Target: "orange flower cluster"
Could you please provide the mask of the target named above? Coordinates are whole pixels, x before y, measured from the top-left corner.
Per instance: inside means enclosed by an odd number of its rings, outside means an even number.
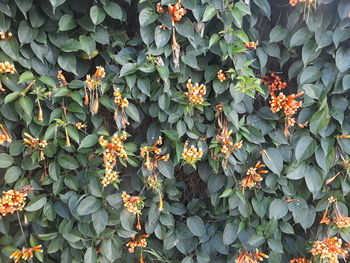
[[[87,127],[87,125],[80,122],[77,122],[75,125],[78,130],[79,130],[83,129]]]
[[[42,253],[44,251],[40,248],[43,246],[39,245],[31,248],[22,248],[22,250],[15,251],[15,252],[10,255],[10,259],[14,258],[13,259],[15,263],[20,263],[21,259],[28,261],[30,261],[33,257],[33,253],[36,252]]]
[[[342,240],[337,238],[338,237],[334,237],[330,238],[326,238],[321,241],[315,241],[312,248],[311,252],[313,256],[320,256],[320,260],[327,259],[329,263],[338,263],[338,256],[344,257],[348,254],[347,250],[346,250],[342,248]]]
[[[246,188],[249,188],[250,189],[256,186],[259,187],[263,178],[260,174],[264,174],[268,173],[268,170],[261,170],[259,171],[258,169],[266,167],[259,161],[258,161],[254,167],[251,167],[247,170],[246,175],[247,175],[243,180],[241,184],[242,184],[242,191],[244,192]]]
[[[282,89],[286,88],[287,84],[286,82],[282,82],[280,77],[273,73],[270,77],[265,75],[262,82],[269,87],[270,91],[271,101],[270,99],[271,112],[276,113],[283,109],[286,119],[285,131],[284,132],[286,136],[290,135],[288,128],[293,127],[296,122],[294,118],[292,117],[302,105],[302,101],[296,101],[295,99],[303,95],[303,92],[299,92],[298,94],[293,94],[286,96],[281,92],[276,96],[275,92]]]
[[[144,164],[146,167],[148,171],[152,171],[157,165],[158,161],[163,161],[167,162],[171,156],[168,154],[161,156],[160,155],[162,150],[156,146],[160,146],[162,143],[162,138],[160,135],[158,139],[153,146],[145,146],[140,149],[141,153],[141,157],[145,159],[146,157],[146,160]],[[149,156],[152,155],[152,157]]]
[[[238,263],[258,263],[264,260],[264,258],[267,259],[268,257],[269,256],[261,252],[260,253],[258,249],[257,248],[255,253],[253,253],[248,251],[244,251],[240,253],[240,255],[236,258],[235,262]]]
[[[127,137],[126,133],[124,131],[120,136],[116,133],[113,135],[112,142],[108,142],[110,141],[104,139],[102,135],[99,139],[100,146],[105,147],[105,148],[103,152],[103,156],[105,168],[105,175],[102,179],[102,183],[104,187],[110,184],[118,181],[118,173],[115,171],[113,171],[114,167],[116,166],[117,156],[126,160],[128,159],[127,153],[126,152],[124,148],[123,141],[125,141]]]
[[[322,225],[322,223],[327,224],[327,225],[331,223],[331,221],[328,217],[328,215],[329,205],[333,203],[334,216],[332,217],[333,221],[339,229],[343,228],[347,228],[350,227],[350,217],[345,216],[341,214],[338,207],[337,200],[332,196],[329,198],[328,199],[329,203],[324,213],[320,222]]]
[[[61,69],[59,72],[58,70],[57,78],[60,82],[61,86],[63,85],[67,85],[67,82],[65,76],[63,75]]]
[[[0,38],[3,40],[7,39],[11,39],[13,35],[11,32],[8,32],[6,37],[6,33],[0,32]]]
[[[273,73],[269,76],[264,76],[262,80],[262,81],[265,85],[269,87],[270,94],[271,96],[275,94],[275,92],[279,90],[280,91],[287,87],[287,83],[282,81],[280,77],[274,73]]]
[[[220,149],[222,153],[227,154],[229,155],[232,151],[236,149],[239,149],[243,146],[242,141],[233,144],[230,137],[232,133],[232,130],[228,130],[226,126],[221,130],[220,134],[216,135],[216,140],[222,145],[221,149]]]
[[[190,148],[186,148],[188,147],[188,141],[186,141],[184,145],[182,156],[183,158],[187,164],[193,165],[202,158],[203,154],[202,150],[201,148],[197,149],[193,144]]]
[[[176,4],[172,5],[169,4],[168,7],[168,11],[172,16],[172,22],[174,26],[174,23],[180,21],[185,14],[186,16],[187,10],[187,9],[182,7],[181,1],[178,1]],[[165,13],[165,11],[160,2],[158,4],[157,2],[156,8],[157,12],[163,14]]]
[[[125,97],[124,99],[122,95],[119,90],[120,89],[116,89],[114,92],[115,99],[115,103],[120,107],[123,108],[127,108],[129,104],[128,100]]]
[[[316,2],[318,0],[290,0],[290,2],[289,2],[291,6],[295,6],[299,3],[307,3],[305,4],[310,5]]]
[[[0,74],[11,73],[9,74],[13,74],[17,71],[16,70],[13,64],[10,64],[10,63],[6,61],[7,62],[0,62]]]
[[[165,11],[160,2],[158,4],[157,2],[156,8],[157,12],[163,14],[165,13]]]
[[[290,263],[310,263],[312,262],[308,260],[304,257],[300,258],[295,258],[290,261]]]
[[[224,74],[222,70],[220,70],[217,74],[217,78],[218,78],[220,82],[224,82],[226,79],[226,77],[225,72]]]
[[[4,190],[3,195],[0,199],[0,213],[4,216],[8,214],[8,213],[12,214],[17,211],[22,211],[25,205],[27,198],[27,193],[33,189],[29,186],[25,186],[27,187],[23,187],[20,191],[14,190],[5,191]]]
[[[137,239],[134,237],[131,238],[132,241],[128,242],[126,245],[128,248],[128,252],[130,253],[134,253],[135,249],[139,247],[140,248],[145,248],[147,246],[147,242],[146,237],[147,239],[148,235],[144,234],[137,238]]]
[[[138,196],[131,196],[125,193],[127,192],[123,191],[122,196],[124,204],[124,208],[125,206],[129,212],[135,214],[141,214],[141,210],[143,209],[144,205],[144,203],[142,199]]]
[[[46,140],[39,140],[39,139],[34,137],[27,133],[24,133],[24,136],[27,137],[23,139],[24,143],[26,143],[30,148],[33,152],[38,151],[39,151],[40,156],[40,160],[44,160],[45,159],[44,150],[47,145],[47,144]]]
[[[87,106],[90,102],[90,106],[92,114],[96,114],[98,111],[99,107],[98,94],[97,89],[102,83],[102,79],[106,76],[105,71],[103,67],[98,65],[92,79],[90,75],[86,75],[86,79],[87,87],[85,87],[85,103]],[[89,94],[88,96],[87,90],[89,90]]]
[[[249,42],[244,44],[245,47],[251,50],[256,50],[256,49],[259,44],[259,42],[257,41],[255,42]]]
[[[4,126],[5,125],[0,125],[0,127],[2,131],[2,134],[0,131],[0,144],[4,144],[6,142],[11,143],[12,141],[12,139],[6,130]]]
[[[190,78],[187,82],[186,86],[188,90],[189,91],[184,93],[187,97],[191,104],[197,105],[197,104],[201,105],[204,101],[203,95],[207,94],[206,93],[206,86],[202,84],[200,86],[197,82],[194,86],[191,82],[191,80]]]

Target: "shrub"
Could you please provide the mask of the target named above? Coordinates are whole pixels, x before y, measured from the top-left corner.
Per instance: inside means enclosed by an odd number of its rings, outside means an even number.
[[[1,263],[26,259],[46,263],[55,262],[177,262],[181,263],[228,262],[321,262],[325,259],[336,262],[347,255],[350,239],[348,209],[350,136],[348,94],[350,75],[349,22],[350,2],[346,0],[282,1],[269,0],[209,1],[184,0],[177,3],[173,1],[52,0],[48,1],[23,0],[0,2],[0,71],[1,85],[0,104],[1,180],[3,193],[0,200]]]

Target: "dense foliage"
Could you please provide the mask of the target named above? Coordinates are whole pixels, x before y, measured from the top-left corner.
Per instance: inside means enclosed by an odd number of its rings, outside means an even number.
[[[237,1],[199,0],[168,1],[58,0],[1,0],[0,5],[0,77],[1,81],[0,106],[0,166],[1,170],[0,229],[1,262],[30,260],[47,263],[136,262],[202,263],[209,262],[277,262],[336,262],[344,260],[348,253],[350,238],[349,198],[350,138],[349,90],[350,86],[350,2],[346,0],[241,0]]]

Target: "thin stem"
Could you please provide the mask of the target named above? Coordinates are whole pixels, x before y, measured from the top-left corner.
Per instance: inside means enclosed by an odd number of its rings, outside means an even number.
[[[22,224],[20,218],[18,211],[16,211],[17,215],[17,217],[20,227],[21,232],[26,245],[28,248],[28,245],[24,232]]]

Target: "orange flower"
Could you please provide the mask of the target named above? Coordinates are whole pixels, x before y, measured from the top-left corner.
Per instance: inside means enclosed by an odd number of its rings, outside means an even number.
[[[60,71],[58,71],[57,78],[60,82],[61,80],[63,85],[64,85],[68,84],[67,83],[65,76],[63,75],[61,69]]]
[[[244,44],[245,47],[252,50],[256,50],[256,48],[259,44],[259,42],[257,41],[255,42],[249,42]]]
[[[181,1],[178,1],[176,4],[172,5],[169,4],[168,7],[168,11],[172,16],[172,23],[174,24],[176,22],[180,21],[185,14],[186,16],[187,10],[188,9],[182,7]]]
[[[339,138],[350,139],[350,135],[340,135]]]
[[[103,152],[103,156],[105,168],[105,175],[102,179],[102,184],[104,187],[112,183],[117,182],[118,182],[119,177],[117,172],[113,170],[116,165],[117,159],[117,157],[124,158],[122,159],[127,160],[128,158],[127,154],[124,148],[123,141],[125,141],[127,136],[125,132],[123,132],[120,136],[116,133],[113,135],[112,142],[108,142],[110,141],[104,139],[102,135],[99,139],[99,141],[100,145],[105,148]]]
[[[40,156],[40,160],[44,160],[45,159],[44,150],[48,144],[47,144],[46,140],[39,140],[39,139],[34,137],[27,133],[24,133],[24,136],[27,137],[23,139],[24,143],[27,144],[30,148],[32,152],[39,151]]]
[[[125,193],[127,192],[123,191],[122,196],[123,201],[124,203],[124,207],[126,207],[129,212],[135,214],[141,214],[141,211],[144,206],[144,202],[142,200],[139,196],[131,196]]]
[[[15,74],[16,72],[16,70],[13,64],[10,64],[10,63],[6,61],[7,62],[0,62],[0,74],[4,74],[8,73],[11,74]]]
[[[226,76],[222,71],[221,69],[217,74],[217,78],[218,78],[220,82],[222,82],[226,80]]]
[[[144,163],[148,171],[151,171],[158,166],[158,161],[163,161],[167,162],[171,156],[168,154],[161,156],[160,157],[161,152],[161,148],[156,147],[162,144],[162,138],[160,135],[158,139],[153,146],[145,146],[140,149],[141,153],[140,154],[142,158],[146,159]]]
[[[4,216],[8,214],[9,213],[13,214],[16,211],[22,211],[25,205],[27,198],[27,193],[29,190],[28,191],[24,189],[23,191],[12,190],[6,191],[3,192],[3,195],[0,200],[0,213]]]
[[[30,261],[33,257],[33,253],[36,252],[42,253],[44,251],[40,248],[43,246],[39,245],[31,248],[22,248],[22,250],[16,251],[12,254],[10,256],[11,260],[13,258],[15,263],[19,263],[21,259],[28,261]]]
[[[134,253],[135,249],[138,248],[145,248],[147,246],[147,242],[146,238],[149,236],[144,234],[145,235],[142,235],[138,238],[137,239],[134,237],[131,238],[132,241],[128,242],[126,245],[128,248],[129,253]]]
[[[164,8],[162,7],[160,1],[158,4],[157,2],[156,9],[158,13],[160,13],[164,14]]]
[[[318,0],[290,0],[290,2],[289,2],[291,6],[295,6],[299,3],[305,3],[309,6],[316,2]]]
[[[125,97],[124,99],[122,95],[119,90],[120,89],[116,89],[114,92],[115,99],[115,103],[120,107],[123,108],[127,108],[129,104],[128,100]]]
[[[4,126],[5,125],[0,125],[0,127],[2,131],[2,134],[0,131],[0,144],[4,144],[6,142],[11,143],[12,141],[12,139],[6,130]]]
[[[182,156],[186,163],[193,165],[202,158],[203,154],[202,149],[200,148],[198,149],[193,145],[192,144],[190,148],[187,148],[188,144],[188,141],[186,141],[184,145]]]
[[[267,75],[263,77],[262,82],[269,87],[270,93],[270,95],[274,94],[275,91],[285,89],[287,85],[287,83],[282,81],[280,77],[274,73],[273,73],[269,76],[267,76]]]
[[[326,238],[321,241],[315,241],[312,248],[311,252],[313,256],[320,256],[321,259],[327,259],[329,263],[338,263],[338,256],[344,257],[348,254],[347,250],[343,249],[342,246],[342,240],[337,238],[338,237],[333,237],[331,238]]]
[[[78,130],[80,130],[84,128],[86,128],[87,125],[80,122],[77,122],[75,125]]]
[[[300,258],[295,258],[290,261],[290,263],[310,263],[312,262],[308,260],[304,257]]]
[[[241,184],[242,184],[242,191],[244,192],[246,188],[249,188],[250,189],[257,186],[258,187],[260,187],[261,182],[263,179],[264,178],[260,175],[263,174],[265,174],[269,172],[266,170],[261,170],[259,171],[257,170],[266,166],[262,164],[259,164],[262,162],[258,161],[254,167],[251,167],[247,170],[246,175],[247,175],[243,180]]]
[[[6,37],[6,33],[0,32],[0,38],[3,40],[12,38],[13,34],[10,32],[7,33],[7,35]]]
[[[200,86],[197,82],[194,86],[191,82],[191,80],[190,78],[187,82],[186,86],[188,90],[189,91],[184,93],[187,97],[191,104],[195,105],[199,105],[203,103],[204,101],[203,95],[207,94],[206,93],[206,86],[202,84]]]
[[[257,248],[255,253],[254,253],[247,251],[246,250],[240,253],[238,257],[236,258],[235,262],[238,263],[258,263],[264,260],[264,258],[267,259],[268,257],[269,256],[261,252],[260,253],[258,249]]]

